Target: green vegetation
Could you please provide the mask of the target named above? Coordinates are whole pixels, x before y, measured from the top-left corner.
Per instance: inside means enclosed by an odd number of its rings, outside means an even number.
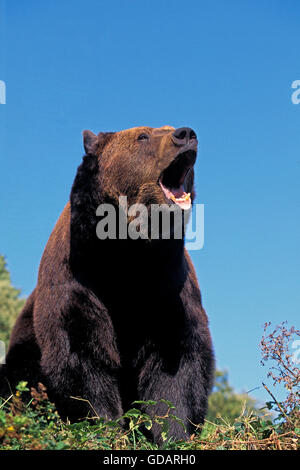
[[[236,393],[229,383],[228,378],[228,373],[225,371],[218,371],[217,369],[216,374],[214,390],[209,399],[209,408],[207,416],[207,421],[215,423],[220,423],[225,421],[227,423],[233,424],[237,418],[242,414],[240,413],[249,414],[252,412],[259,414],[258,405],[255,400],[245,393],[240,394]]]
[[[62,421],[53,405],[48,399],[45,387],[40,383],[38,390],[32,389],[30,401],[24,399],[24,393],[29,391],[26,382],[20,382],[15,392],[6,400],[0,398],[0,450],[48,449],[52,450],[71,449],[123,450],[158,449],[157,445],[150,442],[144,434],[145,429],[150,429],[154,424],[161,427],[162,449],[202,450],[209,449],[255,450],[260,449],[295,450],[300,448],[300,370],[290,351],[290,346],[295,338],[300,336],[300,332],[291,326],[289,330],[284,322],[270,333],[266,333],[271,326],[268,322],[261,342],[262,360],[263,365],[269,365],[268,375],[273,381],[273,385],[282,384],[286,391],[286,398],[279,403],[267,386],[263,384],[270,396],[270,401],[262,408],[246,394],[237,394],[229,384],[227,372],[217,370],[215,388],[210,398],[208,415],[204,426],[186,441],[175,442],[170,439],[168,432],[170,420],[181,421],[176,416],[176,410],[170,402],[163,400],[166,408],[165,415],[152,418],[138,409],[139,402],[135,402],[132,409],[126,412],[122,418],[114,421],[106,421],[99,417],[72,424]],[[7,340],[14,322],[24,303],[19,297],[20,292],[12,286],[4,258],[0,255],[0,338]],[[156,402],[144,402],[149,410]],[[126,427],[120,424],[125,421]]]
[[[121,418],[115,421],[106,421],[101,418],[88,420],[73,424],[62,422],[54,407],[49,401],[44,387],[40,385],[39,390],[32,389],[32,399],[28,402],[22,401],[22,393],[28,390],[26,382],[22,382],[18,385],[16,393],[6,401],[0,402],[0,450],[40,450],[44,449],[57,450],[65,449],[96,450],[158,450],[158,446],[147,440],[143,432],[143,428],[151,429],[152,425],[156,423],[161,426],[162,444],[161,448],[166,450],[179,449],[183,450],[228,449],[236,450],[275,449],[293,450],[300,449],[300,434],[299,419],[281,419],[277,422],[272,421],[269,417],[259,416],[254,413],[242,414],[231,424],[225,422],[217,424],[206,422],[202,431],[197,432],[187,441],[173,442],[168,435],[168,424],[170,419],[176,419],[176,411],[170,403],[166,402],[166,415],[151,419],[149,414],[143,413],[136,408],[132,408]],[[124,429],[120,423],[123,418],[127,421],[127,425]],[[152,406],[155,402],[147,402],[148,406]]]

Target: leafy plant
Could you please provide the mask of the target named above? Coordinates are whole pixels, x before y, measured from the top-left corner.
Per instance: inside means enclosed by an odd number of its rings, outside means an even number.
[[[274,409],[278,414],[277,419],[286,421],[286,428],[296,425],[300,429],[300,369],[298,365],[300,361],[297,357],[298,351],[292,351],[291,346],[296,344],[300,347],[300,340],[295,339],[300,336],[300,330],[295,329],[295,327],[287,328],[287,322],[283,322],[274,328],[274,330],[267,334],[268,331],[271,326],[271,322],[264,324],[264,334],[260,344],[262,355],[262,365],[266,365],[267,363],[271,363],[267,376],[272,379],[274,388],[278,385],[283,385],[286,395],[285,399],[280,402],[276,400],[274,395],[263,382],[263,386],[268,392],[272,400],[266,403],[269,409]]]
[[[237,393],[229,383],[227,371],[216,370],[215,383],[213,391],[209,398],[209,405],[208,409],[207,420],[214,423],[218,423],[222,420],[232,424],[242,413],[246,414],[252,411],[260,414],[258,406],[255,400],[245,393]]]

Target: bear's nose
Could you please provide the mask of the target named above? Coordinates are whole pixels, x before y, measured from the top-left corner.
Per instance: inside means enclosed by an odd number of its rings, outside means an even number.
[[[190,140],[196,140],[197,136],[193,129],[186,127],[183,127],[176,129],[172,135],[172,139],[175,144],[181,146],[188,144]]]

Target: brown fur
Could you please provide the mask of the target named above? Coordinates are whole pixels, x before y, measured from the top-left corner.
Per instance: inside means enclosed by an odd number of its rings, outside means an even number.
[[[84,132],[86,155],[77,173],[70,197],[49,239],[40,264],[37,287],[29,298],[14,328],[6,361],[0,372],[0,393],[8,394],[7,383],[13,388],[19,380],[28,380],[31,386],[43,381],[62,416],[75,421],[92,413],[88,403],[70,398],[75,395],[89,401],[99,416],[115,418],[131,406],[133,400],[159,400],[150,412],[163,414],[165,405],[159,402],[161,398],[170,400],[176,407],[175,413],[184,421],[189,434],[194,431],[191,423],[202,424],[207,408],[207,399],[212,385],[214,362],[207,317],[203,308],[195,272],[189,256],[184,250],[183,240],[99,240],[96,236],[96,209],[101,202],[112,202],[116,207],[119,195],[127,195],[129,205],[138,202],[148,206],[152,203],[165,204],[166,199],[158,183],[159,176],[177,156],[178,148],[172,140],[173,127],[156,128],[142,127],[119,132],[95,135]],[[186,438],[183,427],[171,421],[170,430],[174,438]],[[155,426],[151,431],[155,440],[159,441],[159,429]],[[191,171],[188,184],[193,197],[193,171]],[[143,132],[150,136],[148,140],[137,140]]]

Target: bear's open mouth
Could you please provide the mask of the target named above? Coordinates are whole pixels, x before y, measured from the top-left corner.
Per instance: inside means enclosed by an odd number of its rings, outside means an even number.
[[[196,157],[196,150],[187,150],[187,151],[180,153],[162,173],[159,179],[159,183],[167,199],[172,201],[178,205],[181,209],[186,210],[191,207],[191,196],[190,192],[185,192],[193,188],[185,188],[185,181],[189,171],[194,165]]]

